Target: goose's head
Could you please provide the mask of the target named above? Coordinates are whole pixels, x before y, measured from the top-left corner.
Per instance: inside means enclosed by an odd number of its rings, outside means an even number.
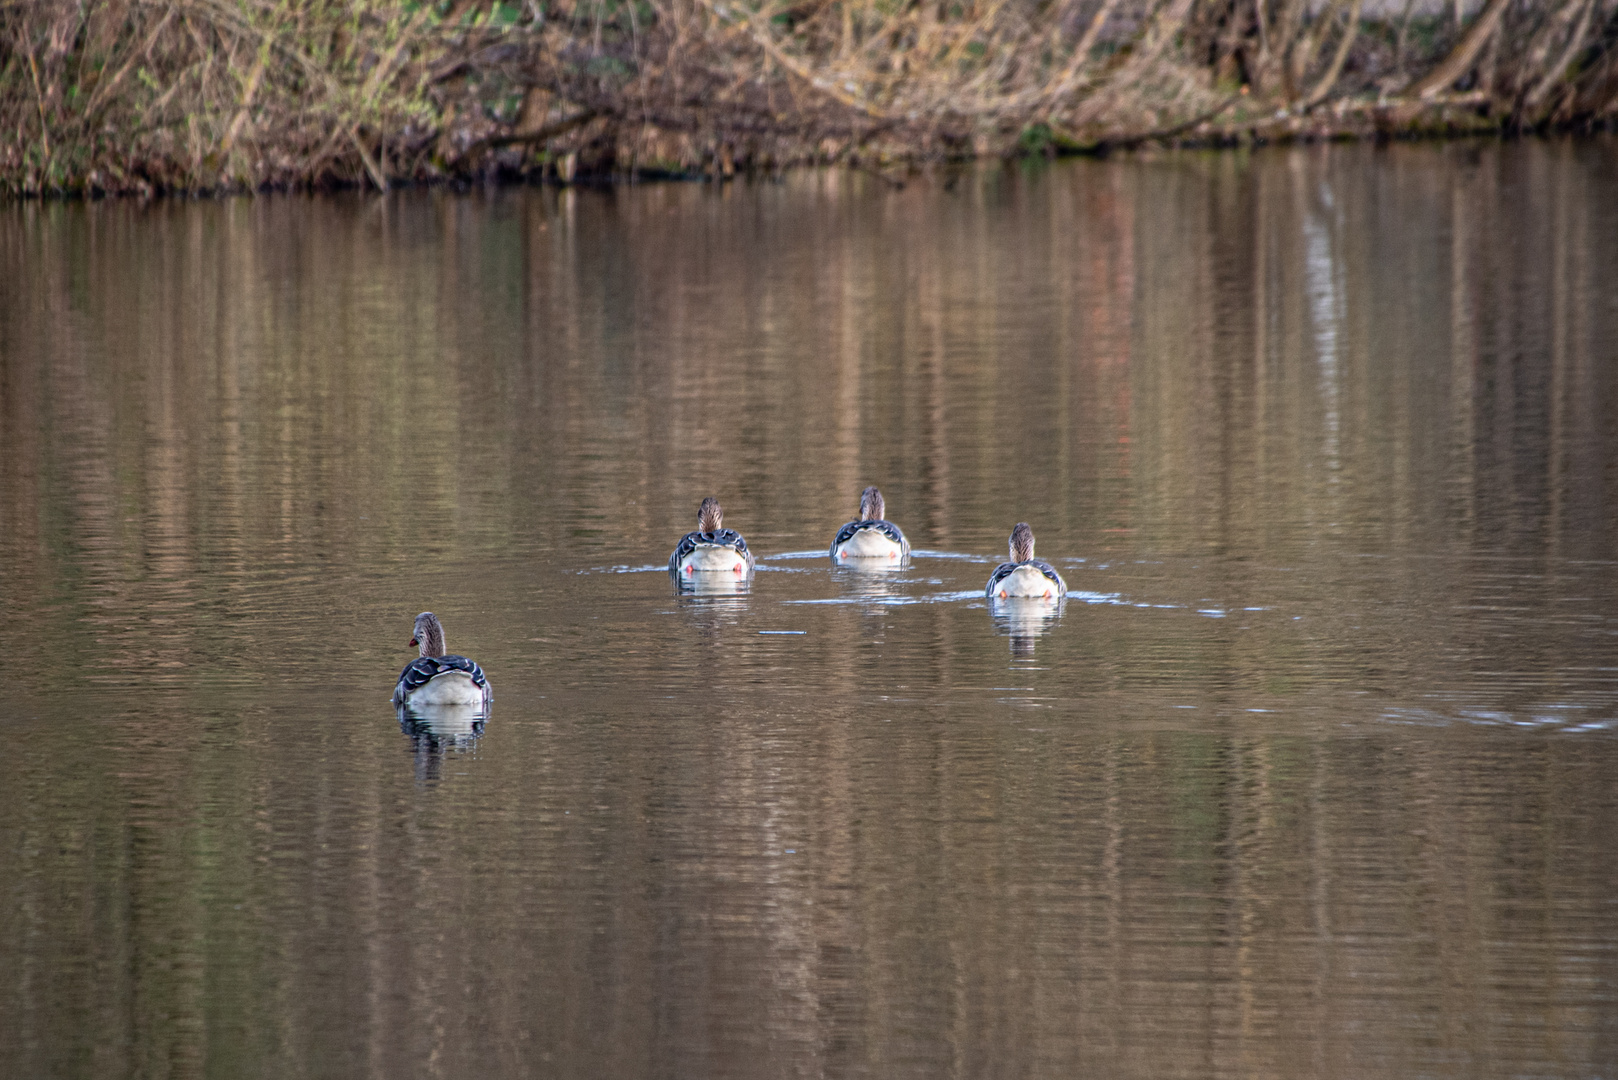
[[[699,509],[699,531],[707,533],[714,533],[721,530],[723,513],[721,505],[716,498],[710,496],[703,499]]]
[[[1019,522],[1014,528],[1010,536],[1009,544],[1010,558],[1013,563],[1021,564],[1034,559],[1035,539],[1031,528],[1026,522]]]
[[[446,655],[444,631],[437,617],[432,612],[423,612],[417,616],[414,625],[413,635],[408,644],[412,646],[419,646],[421,657],[440,657]]]
[[[876,486],[869,486],[861,493],[860,510],[861,520],[869,521],[885,519],[885,504],[882,494]]]

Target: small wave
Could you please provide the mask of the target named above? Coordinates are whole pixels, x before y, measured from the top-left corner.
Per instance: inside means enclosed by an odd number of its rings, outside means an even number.
[[[906,606],[923,604],[959,602],[965,600],[980,600],[984,597],[980,590],[970,590],[938,593],[916,596],[903,596],[876,594],[841,596],[829,598],[782,600],[782,604],[801,605],[865,605],[876,604],[888,606]]]
[[[1518,713],[1506,710],[1465,708],[1450,712],[1439,708],[1409,707],[1388,709],[1381,714],[1380,719],[1390,723],[1440,727],[1458,723],[1482,726],[1553,732],[1561,734],[1591,734],[1611,731],[1618,726],[1618,720],[1608,717],[1585,719],[1579,715],[1585,707],[1577,705],[1561,705],[1551,704],[1530,713]]]
[[[1561,733],[1572,734],[1610,730],[1618,725],[1618,721],[1611,719],[1601,719],[1565,726],[1559,729]]]
[[[864,605],[905,606],[926,603],[923,598],[876,595],[857,596],[831,598],[784,600],[780,602],[789,605]]]
[[[912,549],[912,558],[943,559],[954,560],[985,564],[996,563],[1003,560],[992,557],[969,553],[941,551],[926,549]]]

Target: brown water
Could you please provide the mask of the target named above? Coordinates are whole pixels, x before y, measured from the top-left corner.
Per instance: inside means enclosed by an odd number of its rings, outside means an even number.
[[[857,175],[805,172],[774,183],[0,207],[0,740],[0,1075],[8,1077],[1614,1077],[1618,1058],[1618,143],[1595,141],[1184,155],[942,174],[894,192]],[[388,703],[415,613],[430,608],[491,676],[495,710],[481,734],[404,733]],[[745,595],[678,597],[662,565],[708,493],[761,558]],[[896,575],[830,569],[824,548],[874,482],[919,553]],[[1056,611],[989,608],[980,589],[1020,519],[1072,590]]]

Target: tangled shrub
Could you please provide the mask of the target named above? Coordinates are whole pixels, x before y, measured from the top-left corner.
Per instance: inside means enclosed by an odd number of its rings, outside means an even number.
[[[1053,153],[1149,139],[1280,139],[1378,131],[1605,126],[1618,114],[1618,0],[1487,0],[1463,22],[1409,3],[1368,13],[1360,0],[447,0],[12,0],[0,7],[0,185],[18,193],[241,189],[543,173],[569,181],[583,175],[716,173],[826,159],[873,163],[1000,153]]]

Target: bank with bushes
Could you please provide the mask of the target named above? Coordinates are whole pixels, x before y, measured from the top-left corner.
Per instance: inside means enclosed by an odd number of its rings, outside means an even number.
[[[1618,124],[1618,0],[1233,0],[450,0],[431,4],[385,0],[13,0],[0,10],[0,189],[19,195],[192,192],[508,178],[588,179],[712,175],[839,161],[896,177],[917,164],[990,155],[1092,152],[1147,143],[1225,144],[1323,138],[1599,129]]]

